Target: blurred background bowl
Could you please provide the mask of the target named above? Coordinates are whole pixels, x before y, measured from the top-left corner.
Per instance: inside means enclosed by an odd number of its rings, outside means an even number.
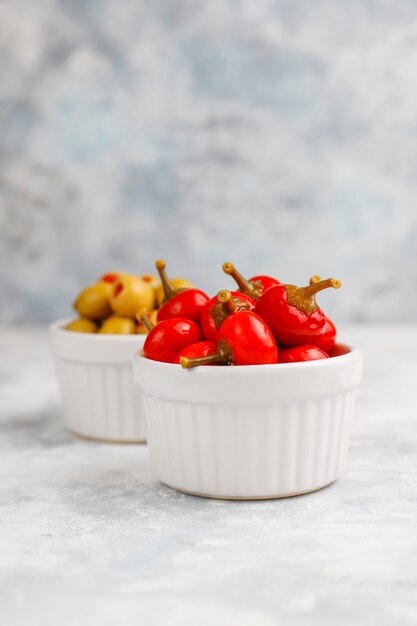
[[[108,335],[89,333],[70,332],[64,329],[69,320],[60,320],[50,326],[52,344],[55,356],[58,377],[63,403],[63,413],[66,426],[71,432],[90,439],[120,443],[144,443],[146,439],[146,424],[142,395],[139,389],[134,387],[131,362],[134,352],[143,346],[146,335]]]

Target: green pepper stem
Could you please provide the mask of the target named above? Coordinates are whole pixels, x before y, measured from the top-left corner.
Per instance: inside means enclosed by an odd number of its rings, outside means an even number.
[[[233,354],[231,349],[223,337],[218,344],[216,352],[213,354],[205,356],[193,358],[184,357],[180,357],[180,363],[183,368],[187,369],[202,365],[214,364],[225,365],[231,365],[234,361]]]
[[[224,362],[221,356],[216,352],[215,354],[199,357],[193,358],[183,357],[185,356],[180,357],[180,363],[183,368],[187,369],[195,367],[201,365],[205,365],[215,363],[220,363]]]
[[[225,313],[228,315],[235,312],[237,307],[236,302],[233,300],[231,292],[227,290],[222,290],[218,292],[217,297],[218,301],[220,302]]]
[[[159,274],[164,291],[165,299],[168,300],[177,294],[178,292],[174,285],[173,285],[166,272],[166,264],[165,260],[159,259],[155,262],[155,266]]]
[[[222,268],[225,273],[230,275],[236,282],[240,291],[246,295],[250,296],[253,300],[259,300],[263,292],[263,286],[261,282],[255,281],[245,279],[236,269],[234,265],[229,262],[223,264]]]
[[[315,275],[311,277],[309,283],[311,285],[315,284],[321,281],[322,280],[320,276],[316,275]]]
[[[341,281],[331,278],[325,280],[321,280],[318,282],[314,282],[308,286],[303,288],[304,293],[308,297],[312,297],[317,293],[325,289],[329,288],[333,288],[337,289],[341,287]]]
[[[139,310],[136,316],[137,320],[143,323],[143,324],[148,331],[150,331],[155,327],[147,313],[147,309],[142,309],[140,310]]]
[[[247,293],[249,295],[253,291],[253,287],[250,281],[246,279],[238,272],[233,264],[229,262],[223,264],[222,268],[225,273],[230,275],[236,282],[239,288],[243,293]]]

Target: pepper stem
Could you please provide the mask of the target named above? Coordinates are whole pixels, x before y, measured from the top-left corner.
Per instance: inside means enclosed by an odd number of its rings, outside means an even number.
[[[222,290],[218,292],[217,297],[218,301],[222,304],[223,309],[226,314],[230,314],[236,311],[237,307],[236,302],[232,299],[232,295],[230,291],[226,290]]]
[[[322,280],[320,276],[316,275],[315,275],[311,277],[309,283],[311,285],[315,284],[321,281]]]
[[[216,351],[214,354],[201,357],[192,358],[184,357],[185,356],[180,357],[180,363],[183,368],[186,369],[192,368],[200,365],[204,365],[214,363],[219,363],[219,356]]]
[[[229,365],[233,364],[233,354],[231,349],[223,337],[218,344],[216,352],[213,354],[205,356],[193,358],[184,357],[180,357],[180,364],[185,369],[189,369],[197,366],[210,364]]]
[[[165,297],[165,300],[168,300],[174,296],[178,293],[178,291],[173,284],[169,278],[166,272],[166,264],[165,260],[159,259],[155,261],[155,266],[159,274],[163,288]]]
[[[341,287],[341,281],[331,278],[324,280],[320,280],[317,282],[311,282],[317,277],[313,277],[310,281],[310,285],[302,289],[307,297],[312,297],[317,293],[323,290],[331,287],[337,289]]]
[[[137,312],[136,316],[137,320],[141,322],[149,332],[150,331],[155,327],[148,314],[148,310],[146,308],[142,308]]]
[[[259,283],[254,283],[244,278],[231,262],[227,262],[223,264],[222,268],[225,273],[230,275],[236,282],[238,286],[240,291],[245,294],[255,298],[259,298],[257,285]]]

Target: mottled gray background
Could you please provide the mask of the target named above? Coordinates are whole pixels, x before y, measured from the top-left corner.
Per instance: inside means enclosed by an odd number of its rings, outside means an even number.
[[[313,272],[342,278],[345,287],[338,293],[322,294],[321,303],[340,321],[415,321],[417,306],[417,2],[399,0],[208,0],[97,1],[77,0],[0,1],[0,109],[1,181],[0,204],[0,320],[6,323],[43,322],[67,314],[75,292],[106,269],[119,268],[140,273],[151,270],[154,257],[166,256],[173,274],[185,274],[211,292],[230,283],[221,274],[220,262],[232,259],[246,274],[268,272],[290,282],[304,282]]]

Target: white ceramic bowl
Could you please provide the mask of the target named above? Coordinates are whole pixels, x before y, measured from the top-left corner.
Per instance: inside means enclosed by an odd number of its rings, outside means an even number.
[[[148,443],[153,469],[162,482],[178,490],[201,496],[234,499],[260,499],[284,497],[314,491],[331,483],[340,475],[346,466],[355,393],[362,374],[362,356],[357,348],[349,353],[335,358],[299,363],[258,366],[223,367],[200,367],[185,371],[180,366],[147,360],[140,352],[133,359],[135,382],[143,390],[148,428]]]
[[[92,439],[116,442],[146,442],[146,422],[142,394],[134,385],[131,364],[132,356],[143,345],[146,335],[105,335],[90,333],[69,332],[63,329],[69,320],[60,320],[50,326],[51,337],[56,360],[58,377],[63,401],[64,417],[67,428],[74,433]]]

